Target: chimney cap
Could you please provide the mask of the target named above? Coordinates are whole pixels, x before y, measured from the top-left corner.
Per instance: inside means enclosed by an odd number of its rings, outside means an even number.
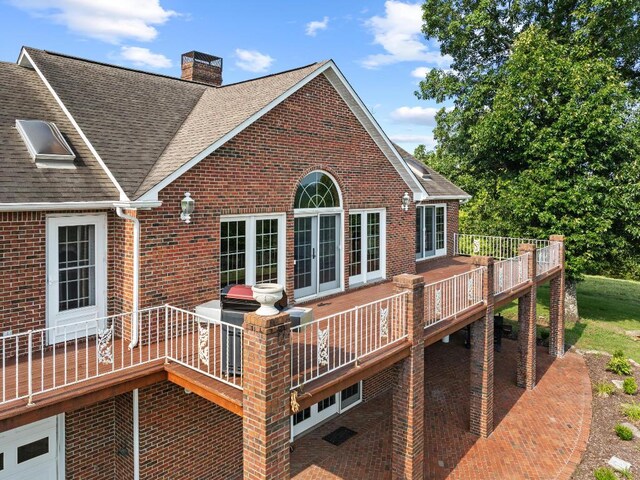
[[[186,53],[182,54],[182,64],[196,62],[201,64],[205,64],[222,69],[222,58],[208,54],[200,52],[194,50]]]

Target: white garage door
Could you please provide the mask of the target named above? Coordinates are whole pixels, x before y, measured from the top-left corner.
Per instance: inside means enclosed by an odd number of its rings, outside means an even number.
[[[0,480],[10,479],[15,480],[57,480],[57,418],[56,416],[5,432],[0,435]]]

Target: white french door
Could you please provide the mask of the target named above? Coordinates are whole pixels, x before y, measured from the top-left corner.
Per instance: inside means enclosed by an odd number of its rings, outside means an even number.
[[[352,210],[349,215],[349,243],[350,247],[349,256],[349,284],[354,285],[367,282],[385,277],[386,251],[386,213],[384,209],[376,209],[374,210]]]
[[[106,316],[106,215],[79,215],[77,216],[51,216],[47,218],[47,327],[57,327],[48,331],[48,343],[53,343],[72,339],[95,332],[95,325],[88,326],[78,322]]]
[[[416,211],[416,235],[415,254],[417,260],[446,254],[446,205],[419,205]]]
[[[341,283],[340,226],[341,215],[337,214],[314,214],[316,215],[299,216],[294,219],[294,295],[297,299],[340,288]]]

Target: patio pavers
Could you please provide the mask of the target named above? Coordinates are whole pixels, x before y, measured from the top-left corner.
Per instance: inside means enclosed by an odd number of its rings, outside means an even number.
[[[504,340],[502,351],[495,356],[495,432],[487,439],[481,439],[469,433],[469,351],[462,346],[464,336],[456,334],[449,345],[438,343],[426,349],[425,479],[529,479],[534,480],[569,479],[586,448],[591,418],[591,387],[584,359],[577,354],[567,353],[563,359],[555,359],[538,347],[538,384],[534,390],[528,392],[515,386],[517,349],[516,341]],[[321,426],[295,442],[295,450],[292,455],[292,477],[298,480],[319,479],[391,479],[390,431],[391,427],[391,395],[387,393]],[[322,436],[343,425],[359,433],[338,448],[322,440]]]

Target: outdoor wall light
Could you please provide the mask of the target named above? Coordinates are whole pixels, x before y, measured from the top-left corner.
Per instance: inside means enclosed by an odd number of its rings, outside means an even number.
[[[404,211],[408,211],[410,203],[411,200],[409,195],[408,192],[405,192],[402,198],[402,208]]]
[[[190,192],[186,192],[184,197],[181,201],[181,209],[182,211],[180,216],[181,220],[188,224],[190,223],[191,219],[191,215],[195,208],[195,202],[191,196]]]

